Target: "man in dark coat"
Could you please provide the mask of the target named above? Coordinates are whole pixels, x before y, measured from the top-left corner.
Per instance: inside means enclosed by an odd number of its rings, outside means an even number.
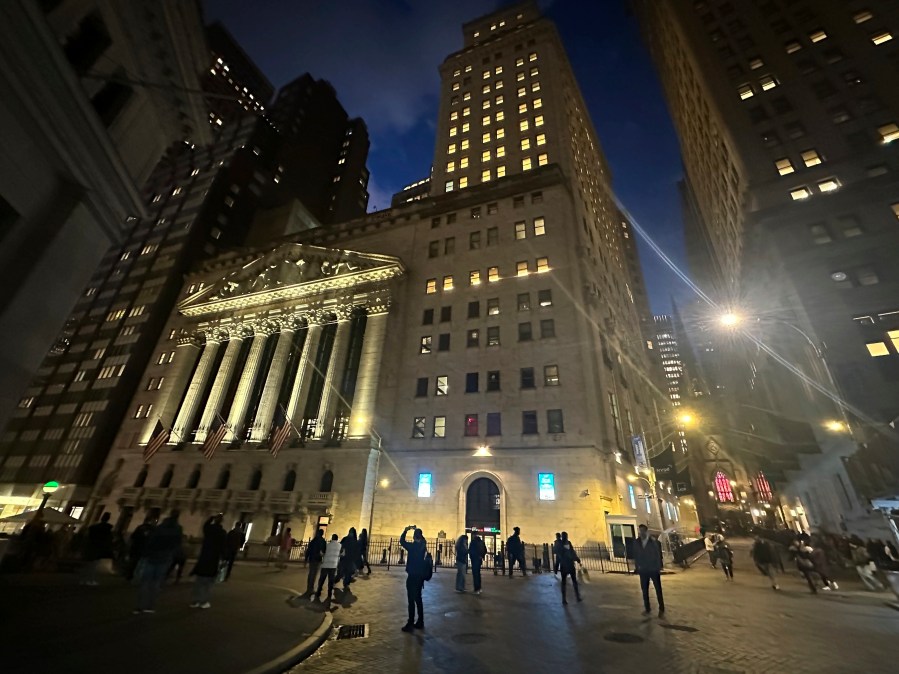
[[[246,536],[244,530],[244,526],[242,522],[237,522],[232,529],[228,532],[226,542],[226,552],[225,559],[227,564],[225,576],[225,580],[229,579],[237,556],[246,542]]]
[[[162,585],[172,564],[173,559],[176,553],[181,547],[183,535],[182,528],[178,522],[179,512],[175,510],[157,526],[151,532],[143,549],[143,570],[141,575],[137,609],[133,613],[153,613],[156,600]]]
[[[305,595],[310,597],[314,594],[315,582],[322,564],[323,557],[327,546],[327,542],[324,537],[324,530],[319,528],[316,535],[309,543],[306,550],[305,557],[308,567],[307,586]]]
[[[484,559],[487,554],[487,547],[483,540],[474,532],[472,532],[471,541],[468,550],[468,554],[471,564],[474,592],[479,595],[481,594],[481,569]]]
[[[98,585],[97,577],[100,560],[113,558],[113,529],[110,523],[110,512],[104,512],[101,521],[92,525],[88,529],[84,557],[85,563],[82,584],[93,586]]]
[[[760,572],[768,577],[774,590],[779,590],[776,576],[777,554],[771,543],[757,535],[750,552],[751,557]]]
[[[659,616],[663,615],[665,611],[661,582],[662,556],[661,546],[656,539],[648,535],[648,527],[644,524],[639,524],[639,538],[633,543],[633,550],[635,569],[635,574],[639,574],[644,606],[644,615],[650,615],[649,590],[649,582],[653,583],[659,607]]]
[[[360,550],[357,536],[355,528],[351,527],[347,535],[341,540],[342,552],[341,562],[342,566],[342,573],[343,583],[343,590],[347,591],[357,569],[357,564],[360,554]]]
[[[400,539],[400,544],[407,553],[406,567],[407,579],[406,583],[408,607],[408,620],[402,631],[411,632],[415,629],[424,629],[422,591],[428,571],[426,553],[427,555],[426,543],[422,530],[408,525],[402,533]],[[408,531],[414,529],[413,539],[410,543],[406,538]],[[417,607],[419,620],[415,621],[415,613]]]
[[[524,551],[524,546],[520,538],[520,527],[514,527],[512,536],[507,539],[506,550],[509,561],[509,578],[513,578],[513,571],[515,562],[517,561],[523,576],[526,576],[526,565]]]
[[[220,513],[209,518],[203,526],[203,538],[199,556],[191,575],[196,576],[194,586],[192,608],[200,608],[207,609],[211,607],[209,600],[212,587],[219,572],[219,565],[226,551],[227,539],[227,534],[221,524],[223,517]]]
[[[134,574],[140,560],[147,542],[152,532],[156,525],[156,518],[151,515],[145,518],[144,522],[135,529],[132,533],[129,540],[129,546],[128,565],[126,575],[127,580],[133,580]]]
[[[568,532],[561,532],[561,537],[556,545],[557,549],[557,561],[558,567],[561,572],[561,581],[562,603],[567,605],[566,590],[566,577],[570,576],[577,601],[581,603],[582,599],[580,594],[575,563],[580,564],[580,560],[571,542],[568,538]]]

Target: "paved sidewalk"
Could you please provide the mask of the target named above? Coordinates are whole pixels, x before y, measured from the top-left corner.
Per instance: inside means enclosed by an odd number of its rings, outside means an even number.
[[[164,587],[155,614],[132,615],[138,590],[118,577],[103,577],[98,587],[79,586],[74,574],[0,575],[0,671],[4,674],[33,673],[96,674],[202,674],[246,674],[293,651],[324,623],[326,614],[294,610],[284,601],[299,585],[297,572],[279,572],[259,566],[237,565],[230,581],[213,587],[211,610],[189,609],[192,583],[188,580]],[[273,671],[282,671],[287,667],[283,663]]]

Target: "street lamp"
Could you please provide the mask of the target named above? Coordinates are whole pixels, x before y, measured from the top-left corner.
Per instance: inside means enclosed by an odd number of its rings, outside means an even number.
[[[474,457],[488,457],[492,456],[492,452],[490,450],[489,446],[483,445],[478,447],[476,451],[473,454]]]
[[[663,502],[662,497],[657,495],[656,484],[654,480],[638,474],[629,474],[626,479],[632,483],[636,482],[638,480],[642,480],[646,482],[649,488],[649,493],[646,497],[657,501],[661,528],[664,532],[666,528],[666,522],[663,510]],[[649,472],[650,476],[653,476],[653,472]]]
[[[51,495],[56,492],[59,488],[59,483],[55,481],[49,481],[42,486],[43,497],[42,501],[37,511],[42,511],[45,507]]]

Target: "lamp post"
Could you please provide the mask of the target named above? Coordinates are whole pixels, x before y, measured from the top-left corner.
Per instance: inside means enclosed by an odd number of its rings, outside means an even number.
[[[59,488],[59,483],[55,481],[49,481],[42,486],[43,497],[42,501],[37,511],[42,511],[45,507],[51,495],[56,492]]]
[[[632,474],[627,476],[627,480],[632,483],[638,480],[642,480],[647,483],[649,489],[649,493],[646,498],[657,501],[658,508],[661,527],[661,530],[664,531],[666,527],[666,522],[662,506],[662,497],[657,495],[655,479],[651,479],[638,474]],[[653,474],[650,469],[649,475],[652,476]]]

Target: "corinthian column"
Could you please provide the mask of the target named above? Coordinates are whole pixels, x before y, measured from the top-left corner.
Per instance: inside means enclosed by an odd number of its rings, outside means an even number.
[[[215,416],[221,408],[222,402],[234,374],[236,362],[245,338],[250,333],[242,329],[236,329],[231,331],[231,336],[228,342],[202,416],[196,437],[196,442],[203,442]]]
[[[252,432],[251,441],[261,441],[267,438],[274,415],[296,328],[292,323],[281,331],[272,359],[262,396],[257,412]]]
[[[387,318],[386,307],[376,309],[369,309],[357,378],[348,431],[348,437],[368,437],[373,422],[383,346],[386,333]],[[371,313],[379,309],[380,313]]]
[[[267,323],[256,327],[252,343],[238,385],[229,417],[227,421],[230,427],[225,439],[229,441],[238,437],[244,437],[243,429],[240,427],[244,419],[266,341],[273,331],[273,327]]]
[[[183,402],[178,412],[173,430],[176,438],[180,438],[185,442],[189,441],[188,435],[192,429],[193,421],[209,378],[212,374],[211,370],[222,339],[220,333],[211,333],[206,335],[206,342],[198,364],[195,370]]]
[[[308,324],[307,333],[293,386],[287,407],[287,418],[294,423],[301,422],[301,416],[304,412],[312,376],[314,371],[314,364],[322,332],[322,325],[317,321],[317,317],[310,316],[306,319]]]
[[[340,386],[346,359],[349,342],[351,320],[347,317],[340,317],[338,322],[328,365],[325,376],[321,400],[317,416],[318,420],[315,433],[315,438],[327,438],[332,430],[328,428],[333,417],[333,412],[340,394]]]

